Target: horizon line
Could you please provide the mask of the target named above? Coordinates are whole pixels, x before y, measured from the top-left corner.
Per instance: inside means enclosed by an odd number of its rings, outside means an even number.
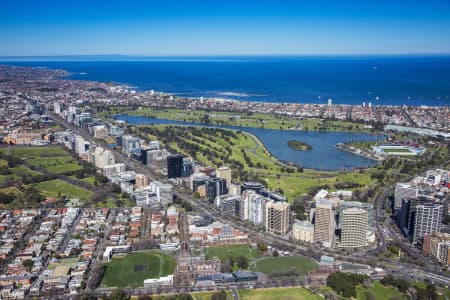
[[[300,54],[163,54],[90,54],[60,54],[38,55],[0,55],[0,59],[15,59],[38,58],[85,58],[94,57],[141,58],[185,58],[208,57],[214,58],[215,57],[378,57],[419,56],[450,56],[450,52],[448,53],[353,53],[314,53],[306,54],[308,53]]]

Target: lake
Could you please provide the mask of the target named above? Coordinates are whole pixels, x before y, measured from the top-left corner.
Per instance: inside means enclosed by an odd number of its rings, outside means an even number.
[[[291,162],[309,169],[313,169],[333,171],[348,169],[363,168],[376,166],[379,162],[341,150],[335,148],[335,144],[353,141],[373,141],[385,139],[385,136],[380,134],[374,135],[364,133],[320,131],[286,130],[243,127],[215,125],[208,125],[192,122],[188,122],[137,116],[117,115],[113,119],[121,120],[133,125],[169,124],[176,125],[200,126],[229,129],[245,131],[258,137],[275,158],[285,162]],[[290,148],[286,143],[290,140],[299,140],[312,146],[312,150],[308,151],[296,151]]]

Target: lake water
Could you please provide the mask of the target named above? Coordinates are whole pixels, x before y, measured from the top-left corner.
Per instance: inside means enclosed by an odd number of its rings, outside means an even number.
[[[370,141],[383,139],[385,135],[373,135],[362,133],[322,131],[309,131],[268,129],[214,125],[205,125],[197,123],[135,116],[118,115],[113,119],[125,121],[130,124],[140,125],[163,124],[202,126],[239,130],[245,131],[257,136],[270,152],[278,159],[285,162],[291,162],[309,169],[329,170],[332,171],[377,166],[377,161],[362,157],[336,148],[335,144],[352,141]],[[299,140],[311,145],[313,149],[310,151],[296,151],[290,148],[286,143],[290,140]]]

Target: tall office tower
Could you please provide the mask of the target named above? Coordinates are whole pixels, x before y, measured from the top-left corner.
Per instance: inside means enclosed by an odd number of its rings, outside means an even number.
[[[148,186],[149,184],[149,179],[146,175],[142,174],[136,174],[136,187],[139,188],[143,188]]]
[[[332,203],[328,200],[322,199],[316,202],[315,218],[314,242],[318,242],[322,243],[328,247],[332,247],[334,242],[335,236],[335,228],[336,228],[334,212]]]
[[[252,190],[256,192],[257,193],[261,193],[265,188],[265,187],[262,183],[256,182],[244,182],[241,186],[241,193],[247,190]]]
[[[239,211],[239,215],[241,220],[248,220],[249,218],[249,208],[250,198],[247,194],[250,192],[248,191],[244,191],[241,196],[240,206]]]
[[[123,151],[129,154],[139,149],[140,147],[140,142],[139,138],[134,137],[130,135],[123,135],[122,138],[122,147]]]
[[[213,204],[217,196],[223,195],[227,193],[226,187],[225,180],[220,178],[210,178],[206,184],[206,195],[208,199]]]
[[[231,183],[229,185],[230,186],[229,191],[230,194],[236,196],[241,196],[241,186],[239,184]],[[228,184],[228,182],[226,183]]]
[[[338,227],[341,228],[343,214],[342,213],[345,209],[353,207],[359,208],[364,210],[367,211],[368,215],[368,231],[367,233],[368,237],[373,236],[373,238],[375,233],[374,214],[374,208],[372,203],[366,203],[355,201],[346,201],[344,202],[340,202],[339,207],[339,216]]]
[[[158,141],[150,141],[149,145],[149,149],[154,150],[160,150],[160,145]]]
[[[249,219],[252,223],[257,224],[262,224],[264,220],[264,206],[265,200],[262,196],[255,193],[251,193],[249,207]]]
[[[115,159],[113,154],[111,151],[103,149],[102,147],[96,147],[94,153],[94,163],[96,167],[102,169],[105,167],[115,164]]]
[[[327,102],[327,105],[329,109],[332,107],[332,100],[330,97]]]
[[[268,201],[265,206],[265,223],[266,231],[274,234],[283,235],[287,233],[289,229],[289,222],[290,206],[288,202],[282,202]]]
[[[56,101],[54,103],[54,113],[59,115],[61,112],[61,103]]]
[[[314,234],[314,225],[308,221],[304,221],[296,220],[293,226],[292,236],[295,241],[303,241],[308,243],[312,243],[314,239],[313,240]]]
[[[441,232],[442,222],[443,206],[439,204],[435,203],[424,203],[416,206],[416,211],[415,215],[414,226],[412,236],[412,242],[415,246],[417,243],[421,243],[424,236],[432,234],[434,232]]]
[[[226,166],[222,166],[216,170],[216,177],[221,178],[226,180],[226,185],[228,190],[230,190],[230,188],[232,177],[231,169],[230,168]]]
[[[193,173],[193,164],[192,160],[188,159],[183,159],[183,164],[182,177],[188,177],[192,175]]]
[[[147,152],[151,150],[148,148],[141,148],[141,150],[140,159],[143,165],[147,165],[148,163],[148,161]]]
[[[341,242],[340,246],[346,248],[357,248],[367,246],[368,220],[368,213],[366,209],[355,207],[350,207],[341,211],[342,216],[339,217],[342,221],[342,224],[340,224],[341,232]]]
[[[394,205],[396,209],[400,209],[402,206],[402,200],[406,199],[415,198],[418,196],[418,188],[415,184],[403,183],[397,183],[395,187],[394,198]]]
[[[428,203],[432,203],[428,200],[418,199],[402,199],[402,207],[398,215],[397,220],[399,228],[405,237],[409,237],[411,241],[414,230],[416,211],[417,206],[423,204]]]
[[[169,179],[174,178],[178,178],[182,177],[183,163],[183,156],[180,154],[173,154],[175,155],[171,155],[167,156],[167,165],[168,177]]]
[[[240,210],[240,218],[243,220],[248,220],[253,223],[258,224],[262,224],[264,220],[264,203],[265,199],[254,191],[252,190],[247,190],[242,193],[241,198],[240,207],[239,212]]]
[[[78,154],[84,154],[86,151],[88,147],[86,147],[86,143],[88,143],[80,136],[76,136],[75,141],[75,152]]]

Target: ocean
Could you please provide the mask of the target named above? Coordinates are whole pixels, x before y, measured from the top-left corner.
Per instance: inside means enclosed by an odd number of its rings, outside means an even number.
[[[0,59],[0,63],[25,66],[35,66],[64,69],[72,73],[70,78],[80,80],[111,81],[125,84],[137,90],[152,90],[171,93],[187,97],[206,97],[254,101],[302,103],[326,103],[331,97],[333,104],[354,104],[371,103],[375,105],[413,105],[446,106],[450,105],[450,56],[394,56],[290,57],[159,57],[126,57],[72,58],[42,58],[31,60],[24,58],[15,61]]]

